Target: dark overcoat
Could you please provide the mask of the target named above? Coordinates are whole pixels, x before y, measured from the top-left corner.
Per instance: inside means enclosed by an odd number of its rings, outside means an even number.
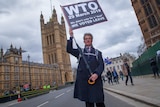
[[[158,71],[158,67],[156,61],[157,60],[152,59],[151,60],[150,64],[153,72],[157,72]]]
[[[78,49],[73,49],[72,44],[72,38],[69,38],[71,39],[67,41],[67,52],[71,54],[79,59],[79,62],[77,70],[77,74],[75,83],[74,92],[74,98],[78,98],[79,100],[89,102],[96,103],[103,102],[104,100],[103,84],[102,82],[101,75],[104,69],[104,64],[102,56],[102,54],[99,50],[98,53],[98,59],[96,56],[92,55],[88,55],[84,54],[85,57],[93,73],[96,73],[98,75],[98,79],[95,82],[95,84],[91,85],[87,82],[90,76],[89,70],[86,67],[86,65],[82,57],[79,58],[79,53]],[[94,49],[92,46],[90,54],[91,53],[95,54],[95,47]],[[83,53],[84,53],[88,52],[84,49]]]

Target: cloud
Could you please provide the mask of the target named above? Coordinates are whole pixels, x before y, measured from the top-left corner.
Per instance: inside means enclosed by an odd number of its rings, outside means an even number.
[[[52,11],[51,9],[55,8],[57,13],[59,22],[60,22],[60,18],[63,14],[61,10],[60,5],[65,5],[74,3],[82,1],[80,0],[70,0],[66,1],[62,0],[51,0],[51,5],[49,0],[48,1],[44,0],[0,0],[0,18],[1,16],[0,25],[0,46],[5,49],[9,48],[12,43],[14,47],[21,47],[28,52],[23,53],[23,59],[26,60],[29,53],[30,57],[31,55],[31,60],[35,62],[43,62],[42,53],[41,33],[40,28],[40,17],[41,11],[44,16],[45,23],[49,21]],[[74,30],[75,37],[78,44],[82,47],[84,46],[83,41],[83,35],[85,32],[89,32],[93,34],[94,38],[93,44],[95,48],[97,48],[102,51],[104,57],[115,57],[119,55],[119,53],[123,53],[128,52],[136,54],[137,48],[141,41],[140,39],[141,35],[142,35],[132,6],[130,0],[124,1],[126,0],[119,0],[115,2],[108,0],[98,0],[98,1],[102,8],[108,20],[107,22],[97,24],[92,26],[86,27],[80,29]],[[77,59],[70,55],[72,66],[76,66]],[[68,27],[67,21],[66,24],[67,38],[69,38]]]

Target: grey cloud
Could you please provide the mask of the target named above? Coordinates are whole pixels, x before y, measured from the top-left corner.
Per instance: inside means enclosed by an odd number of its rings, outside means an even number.
[[[121,10],[125,10],[129,8],[130,8],[131,4],[130,0],[125,1],[127,0],[121,0],[115,1],[109,0],[103,1],[105,0],[101,0],[99,1],[103,7],[108,7],[114,10],[121,11]]]
[[[5,10],[0,10],[0,15],[9,15],[11,13],[9,11]]]
[[[126,42],[126,41],[129,37],[131,32],[129,30],[128,32],[124,31],[113,31],[115,32],[107,36],[107,33],[106,35],[106,39],[105,37],[101,40],[101,44],[98,45],[99,49],[100,47],[104,47],[102,49],[108,48],[112,46],[117,45],[117,44]]]
[[[11,43],[18,48],[21,46],[23,49],[27,51],[24,55],[24,58],[26,61],[28,53],[31,57],[31,60],[36,61],[42,62],[42,48],[41,44],[40,21],[40,14],[42,10],[44,16],[45,22],[48,21],[51,16],[51,12],[50,1],[38,0],[0,0],[0,15],[1,19],[0,22],[0,45],[4,48],[9,48]],[[125,52],[136,52],[136,48],[139,42],[138,39],[141,35],[139,27],[132,7],[130,1],[122,0],[115,1],[109,0],[98,0],[98,1],[102,8],[108,20],[107,22],[102,23],[87,27],[75,30],[74,32],[76,37],[76,39],[80,46],[83,47],[83,34],[88,31],[94,35],[94,43],[95,47],[99,49],[103,52],[105,56],[114,57],[111,55],[119,55],[120,51]],[[58,19],[59,17],[60,19],[62,12],[59,5],[66,5],[71,3],[80,2],[82,1],[78,0],[72,0],[68,1],[60,0],[53,0],[52,5],[56,7]],[[71,57],[72,65],[76,64],[75,58]],[[117,48],[119,46],[125,46],[125,50]],[[68,35],[68,25],[66,21],[66,31]],[[133,43],[131,45],[129,41]]]
[[[19,5],[22,1],[20,0],[1,0],[0,3],[0,9],[13,9]]]

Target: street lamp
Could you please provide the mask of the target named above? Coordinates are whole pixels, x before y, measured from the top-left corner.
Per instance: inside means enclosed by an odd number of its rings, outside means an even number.
[[[29,74],[29,81],[30,85],[29,83],[30,87],[30,91],[32,89],[31,86],[32,88],[31,77],[30,64],[30,56],[28,54],[28,62]]]

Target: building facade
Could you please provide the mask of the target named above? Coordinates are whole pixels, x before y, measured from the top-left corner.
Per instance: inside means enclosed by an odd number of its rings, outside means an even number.
[[[114,67],[117,72],[119,76],[119,72],[122,71],[123,59],[126,58],[128,59],[128,63],[130,67],[132,67],[132,63],[135,59],[135,57],[128,53],[124,53],[123,56],[121,53],[120,56],[112,58],[110,58],[111,64],[106,64],[105,67],[104,73],[101,75],[106,75],[107,71],[108,68],[111,72],[113,69]]]
[[[134,8],[139,24],[140,27],[143,34],[143,36],[147,49],[152,46],[157,42],[160,40],[160,0],[131,0],[133,8]]]
[[[58,85],[62,84],[61,77],[60,79],[61,75],[59,72],[59,69],[56,68],[55,65],[30,62],[29,58],[29,56],[27,61],[22,61],[22,53],[24,52],[20,47],[19,49],[15,48],[11,45],[9,49],[4,53],[3,49],[1,49],[0,54],[0,95],[2,95],[6,92],[11,90],[12,92],[13,90],[17,91],[19,87],[23,87],[26,84],[30,84],[30,88],[34,89],[38,89],[43,87],[45,85],[52,85],[50,86]]]
[[[58,86],[63,85],[67,82],[73,82],[73,74],[71,69],[71,65],[69,55],[66,51],[66,44],[67,40],[65,24],[64,19],[65,18],[61,17],[61,24],[58,23],[56,11],[54,8],[50,21],[45,24],[44,19],[42,13],[40,16],[41,32],[42,42],[43,58],[44,64],[40,63],[35,63],[30,61],[30,57],[28,55],[28,60],[26,61],[22,61],[22,53],[26,51],[21,50],[21,46],[19,49],[15,48],[11,45],[9,49],[5,52],[5,54],[3,49],[0,50],[0,95],[2,95],[6,92],[9,92],[14,90],[16,91],[20,89],[23,89],[24,85],[29,84],[31,89],[37,89],[42,88],[47,85],[53,86],[58,85]]]
[[[59,69],[62,79],[62,83],[73,81],[73,74],[71,68],[70,58],[68,53],[66,51],[66,46],[67,40],[66,31],[65,22],[63,16],[61,18],[61,24],[58,22],[56,10],[54,9],[53,8],[53,13],[51,18],[50,18],[49,22],[45,23],[44,20],[42,13],[41,12],[40,18],[41,30],[42,46],[43,56],[43,60],[44,64],[46,64],[57,65],[55,66]],[[59,78],[58,76],[57,78]]]

